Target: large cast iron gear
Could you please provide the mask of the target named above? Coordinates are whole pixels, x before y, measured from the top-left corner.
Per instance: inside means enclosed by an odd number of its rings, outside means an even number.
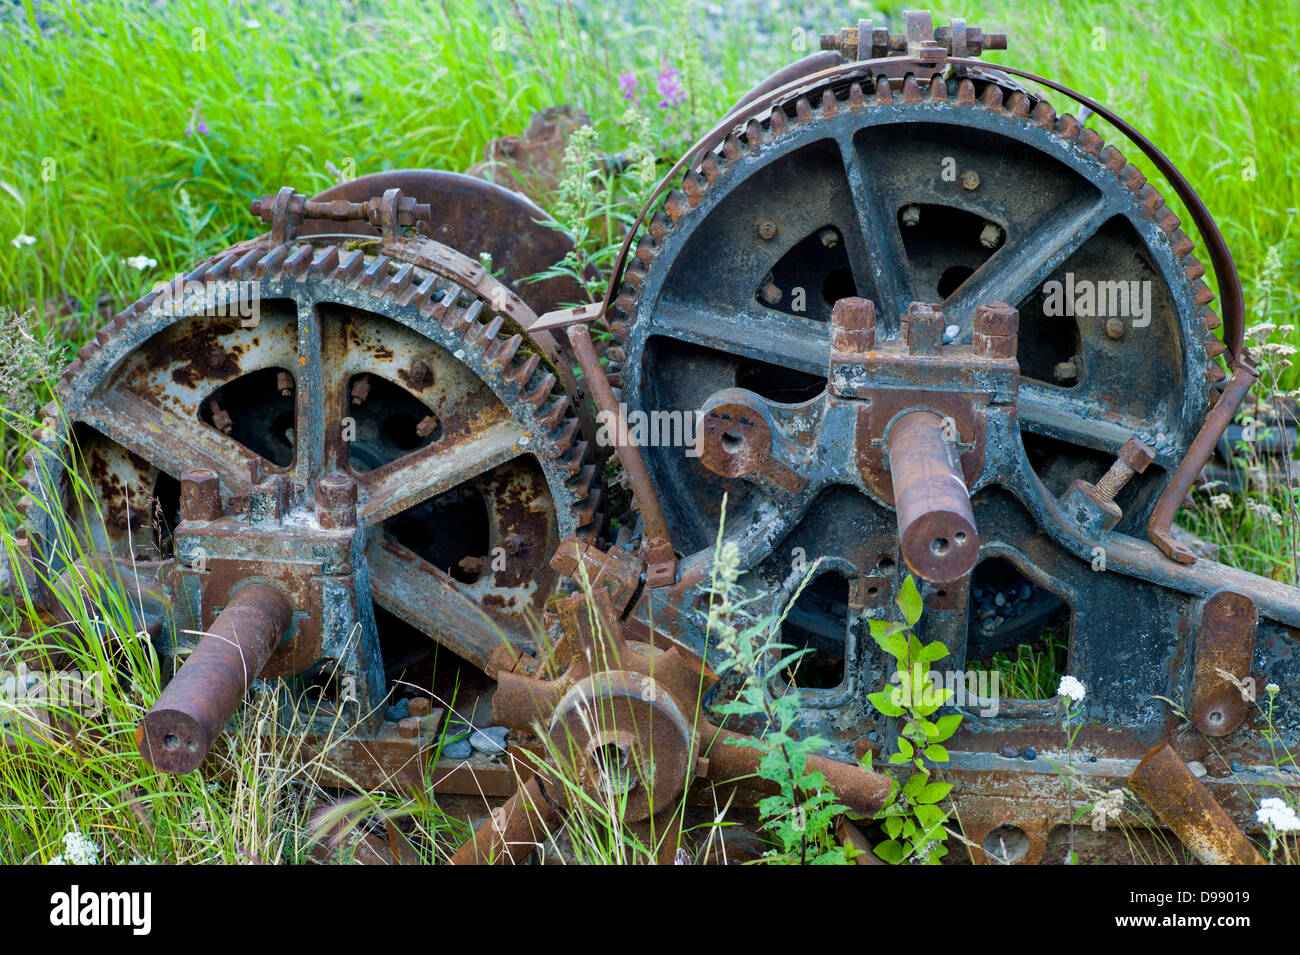
[[[1138,434],[1156,449],[1156,466],[1125,490],[1125,528],[1139,528],[1205,418],[1213,382],[1224,378],[1209,287],[1176,216],[1136,167],[1089,129],[992,73],[937,81],[864,77],[809,88],[773,108],[735,119],[734,131],[671,191],[638,244],[610,320],[617,341],[609,374],[631,410],[695,409],[723,387],[743,387],[776,402],[799,403],[824,386],[830,343],[829,318],[834,300],[855,294],[875,302],[881,337],[895,337],[911,300],[940,303],[960,342],[970,342],[975,305],[1006,300],[1020,312],[1020,427],[1045,483],[1058,493]],[[678,545],[686,554],[711,544],[722,488],[728,492],[732,532],[741,533],[765,496],[748,482],[723,480],[667,447],[646,453]],[[1139,273],[1152,289],[1150,326],[1107,325],[1108,316],[1063,323],[1043,314],[1043,285],[1068,273],[1088,282]],[[719,248],[728,249],[728,268],[699,268]],[[751,561],[765,553],[757,542],[745,551]],[[787,528],[803,512],[785,511]]]
[[[226,561],[222,573],[274,579],[303,600],[292,607],[303,633],[330,629],[330,590],[309,594],[325,546],[300,528],[357,525],[362,552],[341,560],[362,642],[376,640],[369,599],[480,668],[502,639],[530,646],[536,619],[560,579],[547,564],[561,538],[595,535],[601,492],[573,400],[561,384],[557,353],[527,336],[534,312],[478,263],[430,238],[402,233],[395,213],[383,236],[299,235],[303,198],[288,190],[262,204],[288,210],[270,234],[223,251],[126,309],[83,348],[60,382],[61,416],[47,418],[39,447],[27,456],[26,540],[33,563],[59,576],[70,553],[57,541],[59,512],[95,544],[97,562],[116,562],[150,600],[146,612],[164,655],[185,648],[162,635],[187,627],[206,630],[229,595],[204,596],[183,584],[191,570],[201,592],[216,577],[206,563],[210,538],[190,537],[227,521],[258,526],[257,508],[271,499],[277,523]],[[289,663],[281,646],[270,675],[293,676],[317,664],[299,635]],[[372,644],[369,659],[372,706],[382,698],[383,670]],[[368,209],[408,210],[398,189]],[[186,494],[207,499],[186,519]],[[77,482],[61,466],[75,457]]]

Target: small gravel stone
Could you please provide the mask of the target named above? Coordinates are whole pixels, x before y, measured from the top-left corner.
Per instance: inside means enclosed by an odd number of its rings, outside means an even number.
[[[956,340],[960,332],[960,326],[955,324],[951,324],[945,327],[943,338],[943,344],[949,344]]]
[[[397,723],[410,716],[407,699],[404,699],[395,705],[389,707],[385,710],[384,719],[388,722]]]
[[[994,602],[998,607],[1004,606],[1007,603],[1005,595],[1000,592],[995,595]]]
[[[440,758],[455,759],[468,759],[474,750],[468,739],[457,739],[459,740],[444,741],[440,753]]]
[[[1037,755],[1036,750],[1030,748],[1026,748],[1020,752],[1020,756],[1023,760],[1032,761],[1036,759]]]
[[[486,755],[495,756],[501,756],[506,750],[506,738],[508,731],[507,727],[492,726],[476,730],[471,736],[469,741],[475,750]]]
[[[1236,760],[1232,760],[1230,763],[1231,770],[1235,773],[1245,773],[1251,771],[1245,766]]]
[[[1019,752],[1015,747],[1007,746],[999,748],[999,755],[1005,758],[1011,759],[1019,757]]]
[[[1205,766],[1198,761],[1189,761],[1187,765],[1195,777],[1199,778],[1207,775],[1207,770]]]

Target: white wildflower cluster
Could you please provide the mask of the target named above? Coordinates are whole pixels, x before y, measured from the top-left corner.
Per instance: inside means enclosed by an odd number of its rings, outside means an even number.
[[[1056,695],[1067,697],[1074,703],[1082,702],[1086,695],[1086,690],[1083,684],[1075,677],[1071,675],[1066,675],[1061,678]]]
[[[51,858],[48,864],[53,865],[95,865],[99,863],[99,853],[98,848],[92,840],[80,833],[75,827],[63,835],[64,853]]]
[[[1230,508],[1232,504],[1232,500],[1230,495],[1225,493],[1219,493],[1211,496],[1209,500],[1211,505],[1218,511],[1224,511]]]
[[[127,258],[123,260],[124,264],[139,271],[142,271],[147,268],[153,268],[157,266],[157,260],[143,255],[135,255]]]
[[[1257,820],[1262,824],[1279,833],[1300,831],[1300,819],[1295,810],[1284,802],[1281,798],[1273,797],[1267,797],[1261,800],[1260,806],[1256,813]]]
[[[15,248],[21,248],[34,244],[36,241],[35,237],[22,233],[20,233],[11,240],[11,245]]]
[[[1271,506],[1258,501],[1248,500],[1245,503],[1247,508],[1250,512],[1263,519],[1270,521],[1276,526],[1282,526],[1284,522],[1282,516]]]
[[[741,558],[738,545],[733,541],[729,541],[722,547],[715,564],[715,599],[710,608],[707,625],[709,632],[716,635],[716,646],[726,659],[737,657],[739,633],[733,621],[737,608],[731,600],[739,574]]]
[[[1091,826],[1094,831],[1105,831],[1107,823],[1116,821],[1122,812],[1125,797],[1123,789],[1113,789],[1096,799],[1091,810]]]

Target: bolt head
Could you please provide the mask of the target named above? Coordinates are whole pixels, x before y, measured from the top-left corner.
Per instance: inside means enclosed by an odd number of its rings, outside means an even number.
[[[1114,340],[1118,340],[1124,335],[1125,329],[1124,322],[1119,318],[1112,317],[1107,320],[1105,324],[1105,330],[1108,337]]]
[[[774,220],[764,218],[757,221],[756,227],[759,237],[764,240],[771,240],[776,236],[778,229],[777,225]]]
[[[1004,337],[1018,334],[1018,310],[1004,302],[996,301],[977,305],[975,310],[974,331],[983,335]]]
[[[966,170],[961,175],[961,184],[966,190],[971,191],[977,189],[980,183],[980,178],[977,172],[973,170]]]
[[[1126,441],[1120,450],[1119,456],[1134,472],[1143,473],[1154,458],[1154,452],[1152,448],[1135,436]]]

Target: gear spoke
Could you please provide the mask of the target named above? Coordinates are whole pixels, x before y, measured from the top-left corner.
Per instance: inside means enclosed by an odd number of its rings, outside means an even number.
[[[368,492],[368,498],[358,511],[359,521],[368,526],[378,523],[484,473],[521,454],[527,440],[523,429],[513,420],[504,419],[457,440],[446,439],[362,477],[361,482]]]
[[[845,242],[859,290],[875,288],[879,311],[878,316],[891,331],[899,326],[909,304],[915,297],[913,282],[908,269],[908,259],[895,214],[890,212],[862,153],[850,137],[837,137],[857,225],[846,231]]]
[[[180,416],[158,405],[141,399],[129,390],[115,389],[107,392],[95,403],[87,405],[77,416],[77,420],[98,431],[176,479],[186,467],[204,467],[217,472],[224,486],[234,493],[247,491],[249,481],[248,458],[235,443],[211,428],[201,426],[194,420]]]
[[[1099,197],[1095,201],[1058,208],[1019,238],[1015,238],[1000,248],[944,302],[944,308],[951,321],[960,325],[964,334],[969,334],[976,306],[985,302],[1002,301],[1017,306],[1042,286],[1056,269],[1089,241],[1117,211],[1107,198]]]
[[[656,333],[752,359],[770,363],[824,377],[830,352],[829,331],[823,323],[767,310],[757,305],[746,306],[738,314],[676,301],[664,301],[656,318]]]
[[[382,535],[371,543],[367,551],[373,598],[376,603],[430,636],[447,649],[483,669],[493,649],[500,644],[500,627],[475,601],[461,591],[451,576],[418,557],[413,551]]]
[[[328,413],[333,402],[325,387],[323,368],[321,331],[317,306],[313,300],[298,301],[297,316],[297,330],[298,352],[295,425],[295,454],[293,468],[293,482],[304,488],[314,488],[316,480],[324,473]]]

